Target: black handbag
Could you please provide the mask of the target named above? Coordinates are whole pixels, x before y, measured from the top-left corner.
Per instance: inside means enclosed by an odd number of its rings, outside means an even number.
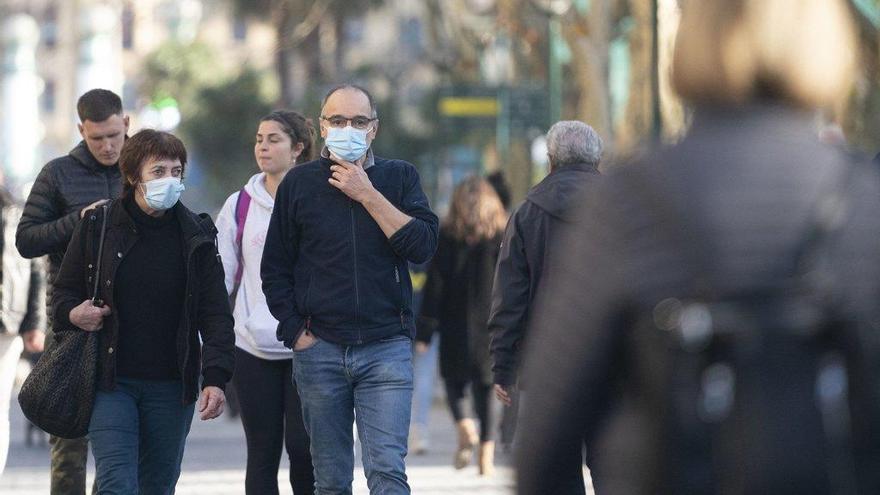
[[[18,395],[18,400],[25,416],[34,424],[51,435],[69,439],[80,438],[87,434],[96,394],[98,351],[98,333],[76,329],[66,329],[54,333],[54,340],[29,374]],[[105,203],[103,213],[97,259],[91,263],[95,271],[93,279],[95,283],[92,298],[93,304],[102,305],[98,297],[98,282],[100,278],[100,266],[109,209]],[[89,217],[94,222],[95,214]]]

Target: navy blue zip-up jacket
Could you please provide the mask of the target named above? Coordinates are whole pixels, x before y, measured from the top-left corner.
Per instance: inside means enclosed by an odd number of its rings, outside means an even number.
[[[289,348],[306,327],[321,339],[342,345],[357,345],[396,335],[414,336],[415,329],[412,308],[412,287],[407,262],[421,263],[430,259],[436,249],[438,234],[438,218],[431,210],[414,166],[406,161],[378,158],[365,170],[374,187],[397,208],[413,218],[389,239],[363,206],[329,184],[331,160],[323,158],[297,166],[288,173],[278,188],[265,244],[261,268],[263,288],[270,311],[279,322],[277,337]]]

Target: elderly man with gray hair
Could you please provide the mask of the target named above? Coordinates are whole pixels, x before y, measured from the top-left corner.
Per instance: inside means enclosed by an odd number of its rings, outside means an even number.
[[[603,149],[602,139],[590,126],[578,121],[561,121],[552,126],[547,135],[550,174],[530,190],[524,203],[512,214],[505,231],[495,274],[488,328],[492,336],[491,349],[496,397],[507,406],[511,405],[511,396],[515,388],[523,389],[527,386],[517,376],[519,360],[523,352],[522,345],[528,332],[528,319],[541,286],[541,277],[549,255],[547,248],[550,242],[573,218],[575,202],[587,186],[599,178],[598,167]],[[564,494],[585,494],[583,472],[583,439],[573,438],[568,445],[558,447],[571,452],[566,457],[570,462],[557,466],[557,477],[565,488]]]

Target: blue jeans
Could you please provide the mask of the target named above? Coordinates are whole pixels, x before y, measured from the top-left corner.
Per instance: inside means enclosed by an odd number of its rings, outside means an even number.
[[[416,425],[421,426],[426,434],[427,432],[429,416],[433,399],[433,391],[438,360],[438,334],[435,333],[425,353],[414,357],[414,393],[412,417],[412,422]]]
[[[371,494],[410,494],[405,465],[413,386],[411,341],[408,337],[398,336],[359,346],[341,346],[318,339],[313,346],[301,351],[294,351],[293,372],[302,402],[304,422],[311,439],[311,451],[316,481],[316,495],[351,494],[354,468],[352,424],[355,418],[362,448],[364,469]]]
[[[89,428],[89,435],[96,464],[96,478],[98,494],[143,495],[173,495],[179,476],[185,441],[190,429],[194,411],[194,404],[182,405],[182,385],[181,381],[158,381],[118,378],[115,390],[107,392],[98,390]]]

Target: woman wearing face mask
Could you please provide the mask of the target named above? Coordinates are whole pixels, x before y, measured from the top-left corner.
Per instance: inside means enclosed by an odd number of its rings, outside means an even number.
[[[225,269],[227,290],[234,300],[237,369],[233,382],[239,400],[248,449],[246,480],[246,494],[278,494],[278,474],[282,445],[286,446],[290,464],[290,484],[295,495],[314,493],[314,480],[309,439],[304,426],[299,396],[292,380],[292,352],[276,339],[277,322],[269,312],[261,287],[260,267],[265,239],[278,185],[292,166],[313,159],[314,130],[310,122],[294,111],[275,111],[261,119],[256,135],[254,153],[260,172],[252,177],[242,190],[231,195],[220,212],[217,223],[219,248]]]
[[[96,467],[97,492],[119,494],[142,493],[173,494],[197,397],[200,419],[213,419],[224,412],[224,386],[232,375],[234,362],[234,332],[223,280],[223,269],[215,247],[215,228],[208,215],[196,215],[179,202],[187,153],[181,141],[169,133],[143,129],[125,142],[119,161],[123,182],[122,199],[87,214],[74,232],[55,284],[54,314],[57,331],[99,331],[98,387],[89,430]],[[98,302],[90,301],[94,274],[98,273]]]

